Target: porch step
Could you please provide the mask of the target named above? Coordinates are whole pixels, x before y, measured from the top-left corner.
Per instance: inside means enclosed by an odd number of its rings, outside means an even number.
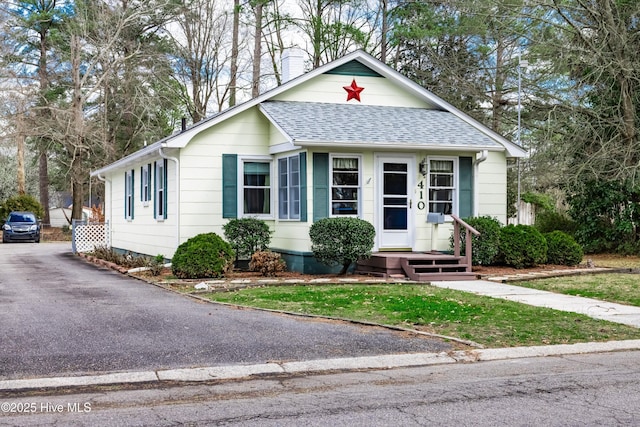
[[[473,273],[467,272],[469,265],[463,263],[464,258],[443,255],[439,257],[431,257],[423,259],[409,258],[403,258],[399,261],[404,272],[411,280],[418,281],[441,280],[452,280],[456,279],[463,280],[474,277]]]
[[[437,253],[381,253],[372,255],[369,259],[358,261],[355,273],[387,278],[394,276],[405,276],[414,281],[425,282],[436,280],[473,280],[477,278],[463,257],[457,257],[453,255]]]

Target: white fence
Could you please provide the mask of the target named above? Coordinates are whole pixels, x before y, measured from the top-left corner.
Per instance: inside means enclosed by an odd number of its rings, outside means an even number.
[[[109,222],[100,223],[90,222],[74,219],[72,226],[72,248],[74,253],[81,252],[81,253],[94,251],[96,247],[110,247],[109,232]]]

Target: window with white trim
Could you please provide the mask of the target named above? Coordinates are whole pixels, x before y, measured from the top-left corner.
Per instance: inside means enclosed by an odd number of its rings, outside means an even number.
[[[240,171],[242,175],[242,183],[241,211],[244,216],[265,217],[272,217],[271,178],[271,160],[241,159],[241,166]]]
[[[146,207],[151,199],[151,163],[141,167],[141,200]]]
[[[134,214],[134,170],[130,170],[125,172],[125,201],[124,199],[125,207],[125,219],[129,220],[133,220]]]
[[[457,171],[458,165],[457,158],[429,157],[428,160],[428,209],[428,213],[440,213],[448,215],[457,213]]]
[[[165,160],[155,161],[155,194],[154,215],[155,219],[167,219],[167,214],[166,210],[167,208],[166,192],[167,176],[167,161]]]
[[[331,194],[330,198],[331,208],[331,216],[359,216],[360,212],[361,178],[360,169],[361,161],[360,157],[352,156],[346,156],[332,155],[330,161]]]
[[[299,155],[278,159],[278,215],[279,219],[300,219],[300,159]]]

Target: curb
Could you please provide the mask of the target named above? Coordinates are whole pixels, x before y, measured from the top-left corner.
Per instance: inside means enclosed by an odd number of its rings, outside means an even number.
[[[382,370],[398,368],[419,367],[460,363],[468,363],[541,357],[563,356],[592,353],[640,350],[640,340],[619,341],[569,344],[565,345],[523,347],[492,349],[483,349],[445,353],[422,353],[344,358],[277,363],[277,362],[249,365],[238,365],[175,369],[152,371],[124,372],[85,376],[21,379],[0,381],[0,392],[6,391],[51,390],[61,388],[143,383],[150,384],[168,382],[206,382],[226,380],[245,380],[257,376],[308,374],[324,372],[332,372],[366,370]]]

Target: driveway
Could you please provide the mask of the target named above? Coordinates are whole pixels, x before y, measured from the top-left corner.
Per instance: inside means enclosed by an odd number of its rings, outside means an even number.
[[[382,328],[366,327],[344,323],[301,318],[201,302],[125,276],[111,270],[97,267],[72,254],[70,243],[43,243],[39,244],[0,244],[0,379],[14,379],[31,377],[90,374],[119,371],[167,369],[171,368],[262,363],[272,361],[293,361],[419,352],[438,352],[450,350],[450,345],[439,340],[390,331]]]

